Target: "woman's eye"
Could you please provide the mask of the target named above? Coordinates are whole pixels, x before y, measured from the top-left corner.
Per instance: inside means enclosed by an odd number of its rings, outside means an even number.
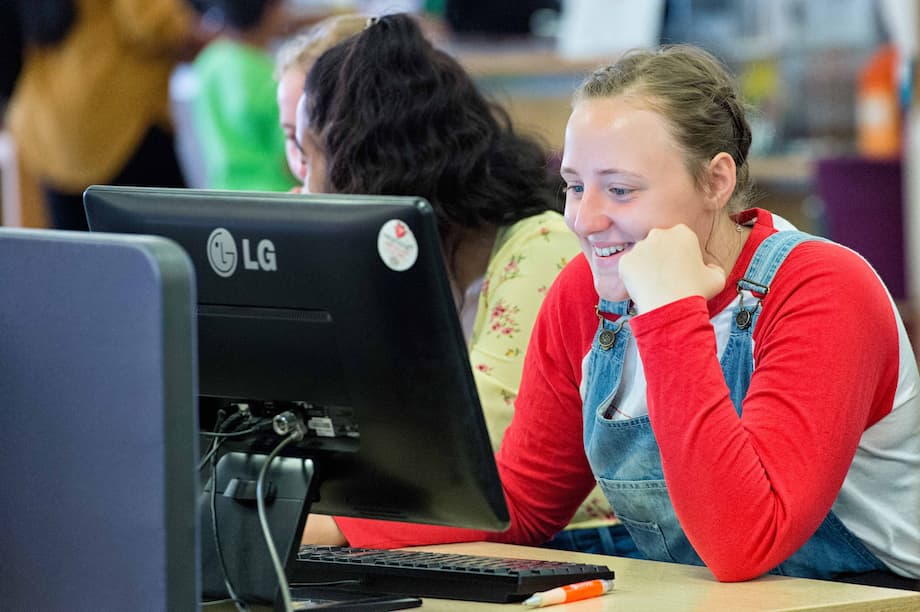
[[[306,153],[304,148],[295,136],[292,136],[288,139],[300,153],[302,157],[306,157]]]
[[[584,185],[573,184],[575,185],[567,185],[566,187],[566,191],[571,192],[578,194],[579,194],[583,193],[584,189]]]

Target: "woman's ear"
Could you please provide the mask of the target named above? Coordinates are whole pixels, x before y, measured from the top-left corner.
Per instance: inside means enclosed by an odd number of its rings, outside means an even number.
[[[722,209],[729,201],[734,191],[736,183],[736,166],[733,158],[727,152],[719,152],[708,164],[708,180],[707,199],[714,210]]]

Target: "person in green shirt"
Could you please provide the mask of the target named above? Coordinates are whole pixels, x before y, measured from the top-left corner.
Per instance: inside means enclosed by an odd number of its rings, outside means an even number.
[[[287,191],[295,185],[295,179],[289,173],[284,155],[284,136],[278,129],[278,109],[276,104],[273,59],[266,50],[269,42],[283,27],[282,21],[286,16],[282,0],[214,0],[212,15],[216,14],[223,26],[222,34],[202,50],[194,61],[193,67],[199,89],[193,103],[193,116],[208,187],[220,189]]]

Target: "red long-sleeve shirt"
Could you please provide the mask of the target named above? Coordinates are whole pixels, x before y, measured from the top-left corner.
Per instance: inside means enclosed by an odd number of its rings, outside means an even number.
[[[855,253],[832,243],[807,242],[792,251],[775,276],[754,332],[754,372],[740,419],[731,403],[716,352],[725,317],[718,317],[736,298],[735,283],[742,277],[758,244],[774,230],[770,213],[756,210],[745,213],[740,221],[757,221],[723,291],[707,303],[702,297],[687,298],[632,318],[630,323],[644,370],[648,414],[659,446],[669,494],[683,528],[700,557],[720,580],[742,580],[758,576],[785,560],[807,540],[832,508],[848,529],[895,572],[920,577],[920,387],[915,360],[891,298],[873,270]],[[513,522],[509,530],[500,534],[449,528],[336,519],[351,545],[382,547],[482,539],[539,545],[564,525],[594,483],[582,446],[582,367],[598,324],[594,309],[597,299],[587,261],[580,256],[562,273],[548,295],[531,338],[514,418],[496,458]]]

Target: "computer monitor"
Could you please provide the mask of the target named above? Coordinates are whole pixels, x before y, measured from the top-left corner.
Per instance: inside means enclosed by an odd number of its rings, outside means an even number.
[[[191,263],[180,246],[158,237],[99,235],[75,232],[0,228],[0,283],[5,297],[0,302],[0,492],[0,607],[9,610],[197,610],[199,600],[195,465],[198,461],[195,358],[194,277]]]
[[[414,197],[324,195],[92,186],[84,194],[90,231],[151,234],[168,237],[184,247],[195,265],[198,288],[199,387],[202,406],[246,404],[268,412],[295,410],[309,429],[305,437],[282,452],[294,463],[276,482],[301,482],[302,458],[310,459],[315,470],[310,498],[296,513],[295,542],[280,545],[289,558],[295,554],[305,510],[320,513],[497,530],[506,528],[509,520],[445,267],[433,212],[427,201]],[[253,454],[270,452],[280,438],[269,430],[246,444],[247,456],[232,459],[251,481]]]

